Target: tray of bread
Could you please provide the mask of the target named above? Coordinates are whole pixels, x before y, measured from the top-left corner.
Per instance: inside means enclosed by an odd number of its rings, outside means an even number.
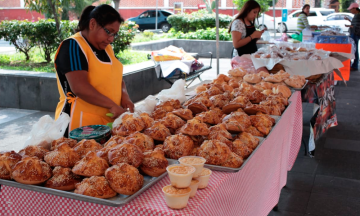
[[[129,144],[134,142],[136,135],[127,139],[129,142],[120,145],[125,139],[124,137],[114,136],[107,141],[104,146],[98,143],[94,140],[83,140],[79,142],[75,140],[66,138],[61,138],[52,142],[50,151],[40,146],[28,146],[19,152],[11,151],[2,153],[0,157],[0,184],[64,197],[89,202],[117,207],[125,204],[129,202],[167,175],[166,168],[169,165],[176,164],[178,161],[167,160],[164,155],[163,151],[155,148],[151,139],[146,145]]]
[[[244,163],[251,155],[271,131],[289,104],[288,99],[292,93],[285,83],[278,83],[266,82],[260,76],[260,81],[256,83],[246,80],[245,73],[240,76],[229,76],[222,74],[210,83],[202,84],[195,89],[196,94],[183,103],[174,99],[159,102],[151,113],[128,113],[121,116],[114,122],[112,134],[124,137],[140,136],[153,140],[157,148],[163,151],[166,158],[176,160],[185,156],[198,156],[206,158],[206,165],[212,169],[233,172],[238,171],[242,168]]]

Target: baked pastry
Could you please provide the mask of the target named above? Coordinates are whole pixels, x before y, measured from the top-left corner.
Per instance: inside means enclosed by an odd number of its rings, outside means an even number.
[[[99,198],[104,198],[104,199],[113,197],[117,195],[117,193],[111,188],[109,183],[105,177],[103,176],[93,176],[89,178],[86,178],[81,182],[75,185],[76,189],[75,189],[74,193]]]
[[[201,114],[197,114],[195,118],[201,120],[202,122],[214,125],[221,123],[224,116],[225,116],[223,112],[218,108],[216,108],[209,111],[200,113]]]
[[[164,155],[164,151],[160,150],[157,149],[152,151],[148,151],[144,153],[144,158],[142,163],[140,166],[140,170],[146,174],[153,177],[157,177],[166,172],[166,167],[168,166],[168,162]]]
[[[217,134],[213,134],[210,136],[208,136],[208,139],[211,140],[216,140],[221,142],[225,144],[229,147],[230,150],[232,150],[232,142],[227,138],[219,133],[215,133]]]
[[[284,79],[291,77],[289,76],[291,75],[283,70],[281,70],[277,72],[276,75],[280,76]]]
[[[258,74],[262,77],[264,78],[270,76],[270,74],[268,72],[264,71],[260,71]]]
[[[209,95],[209,97],[216,95],[221,94],[225,91],[223,91],[221,86],[217,87],[213,85],[205,92]]]
[[[143,133],[151,137],[152,139],[160,141],[164,141],[166,138],[166,137],[171,135],[170,130],[160,122],[156,121],[151,127],[146,129]]]
[[[307,80],[302,79],[302,77],[298,76],[292,76],[292,77],[285,79],[284,82],[289,86],[295,88],[302,88],[304,85],[306,81]]]
[[[126,138],[116,135],[112,136],[104,145],[104,147],[113,146],[115,144],[121,144],[124,140]]]
[[[108,156],[110,164],[114,165],[122,163],[126,163],[131,165],[135,167],[139,167],[142,162],[143,158],[143,154],[141,150],[138,146],[131,144],[125,142],[125,143],[122,144],[113,148],[109,151]]]
[[[237,168],[241,167],[241,166],[243,163],[243,158],[240,156],[239,156],[233,152],[231,152],[228,157],[225,163],[221,164],[221,166],[223,166],[233,168]]]
[[[217,95],[210,97],[210,99],[213,105],[213,107],[216,107],[222,109],[222,107],[229,103],[230,101],[229,97],[226,96],[225,93],[223,94]]]
[[[235,111],[239,109],[240,108],[244,108],[251,103],[248,97],[244,96],[239,96],[235,98],[222,108],[222,111],[226,114],[230,114],[230,113]]]
[[[174,109],[178,109],[181,108],[181,104],[179,100],[173,99],[171,99],[167,101],[160,102],[156,105],[154,109],[156,110],[157,109],[163,109],[167,111],[168,112],[170,112],[174,110]]]
[[[49,164],[52,167],[60,166],[66,168],[72,168],[75,164],[77,162],[81,159],[78,153],[73,149],[65,142],[57,146],[57,148],[53,151],[47,153],[44,158],[45,162]]]
[[[266,99],[266,95],[262,94],[259,90],[254,90],[251,94],[249,98],[251,102],[251,103],[256,104],[257,104]]]
[[[70,168],[65,168],[58,166],[53,169],[53,176],[48,180],[46,182],[44,186],[50,188],[56,189],[58,190],[71,191],[75,189],[76,184],[81,182],[81,177],[74,174],[73,174]]]
[[[251,104],[253,105],[249,105],[243,110],[249,115],[254,115],[259,112],[261,112],[267,114],[268,112],[264,107],[264,106],[256,104]]]
[[[281,112],[285,109],[285,106],[281,103],[275,100],[265,100],[267,101],[262,101],[260,104],[260,105],[267,106],[271,108],[270,110],[271,111],[267,113],[271,115],[281,116]]]
[[[246,132],[243,132],[239,134],[236,136],[236,140],[237,139],[241,141],[248,147],[253,150],[257,147],[259,143],[259,139],[255,137],[251,134]]]
[[[174,159],[178,159],[181,157],[190,155],[194,147],[194,145],[193,141],[189,136],[181,134],[176,134],[178,135],[174,135],[167,137],[163,144],[164,148],[165,155],[169,158]]]
[[[194,147],[198,147],[202,144],[206,137],[207,136],[196,135],[190,136],[192,135],[187,135],[193,140],[194,146]]]
[[[124,163],[119,163],[121,164],[115,165],[106,170],[105,175],[105,176],[109,183],[112,189],[119,193],[120,194],[127,195],[131,195],[135,193],[141,189],[143,185],[143,181],[144,177],[139,173],[138,169],[128,164]]]
[[[188,109],[192,111],[193,114],[197,114],[203,112],[208,111],[208,109],[203,103],[195,101],[195,102],[192,103],[187,106]]]
[[[201,120],[195,118],[191,120],[188,120],[186,124],[180,128],[180,132],[184,134],[191,135],[208,135],[210,131],[209,130],[206,124],[201,121]]]
[[[238,139],[236,139],[233,143],[233,147],[232,151],[239,156],[245,159],[249,157],[251,154],[253,150],[245,144],[245,143]]]
[[[275,88],[273,88],[273,93],[276,94],[281,93],[284,97],[289,98],[291,95],[292,94],[290,89],[286,86],[282,85],[279,85]]]
[[[229,77],[224,74],[219,74],[217,78],[215,80],[214,78],[214,83],[218,82],[222,83],[223,82],[227,82],[231,79]]]
[[[220,135],[230,140],[232,139],[232,135],[227,131],[226,126],[225,124],[221,123],[219,124],[218,124],[209,128],[210,132],[208,136],[209,139],[216,139],[217,136]]]
[[[247,128],[246,127],[245,132],[252,134],[253,136],[264,137],[266,136],[255,128],[257,127],[251,126]]]
[[[30,157],[26,155],[24,156],[23,156],[22,160],[15,164],[12,169],[11,177],[16,181],[23,184],[28,184],[33,185],[40,184],[44,182],[49,179],[52,175],[52,171],[50,166],[46,163],[42,161],[37,157]]]
[[[178,116],[184,120],[189,120],[193,118],[193,114],[191,110],[190,109],[186,109],[180,108],[181,109],[177,109],[173,111],[172,112],[172,113]]]
[[[269,82],[278,83],[283,81],[283,77],[276,74],[274,75],[272,74],[270,75],[265,78],[264,77],[264,81]]]
[[[9,151],[11,152],[6,152],[1,155],[0,158],[0,179],[4,179],[9,180],[11,179],[11,173],[12,169],[15,165],[17,163],[22,160],[22,156],[14,151]]]
[[[151,115],[151,116],[154,120],[158,120],[166,116],[166,113],[169,113],[164,109],[159,108],[159,109],[154,110]]]
[[[73,148],[77,143],[77,141],[73,139],[63,137],[61,138],[60,138],[56,140],[52,141],[51,146],[51,150],[55,150],[57,146],[65,142],[66,143],[70,146],[69,147]]]
[[[244,69],[240,67],[234,69],[232,69],[228,71],[228,74],[235,77],[244,77],[247,73],[248,72]]]
[[[232,87],[233,89],[241,87],[240,86],[239,82],[243,81],[242,80],[242,77],[233,77],[235,78],[231,78],[228,83],[228,85]]]
[[[146,126],[141,117],[136,117],[132,114],[126,114],[121,117],[121,124],[118,125],[113,128],[112,131],[113,135],[126,136],[127,136],[138,131],[142,131],[145,127]]]
[[[265,135],[268,135],[270,131],[274,123],[275,125],[275,120],[269,116],[265,114],[257,113],[259,114],[250,116],[251,121],[252,125],[252,126],[256,127],[258,131],[259,131]]]
[[[78,153],[81,158],[85,157],[85,155],[89,152],[96,152],[103,148],[103,146],[95,141],[94,139],[86,140],[88,139],[84,139],[79,142],[78,143],[73,149],[74,149],[76,153]]]
[[[175,130],[183,126],[186,122],[179,117],[172,113],[167,113],[165,117],[160,120],[160,121],[165,127],[175,129]]]
[[[124,143],[127,143],[132,144],[138,146],[141,150],[143,152],[151,150],[155,149],[154,148],[154,140],[149,136],[145,134],[138,132],[135,133],[125,138]]]
[[[239,132],[243,131],[248,127],[251,125],[250,118],[248,115],[242,112],[238,111],[234,112],[232,112],[232,113],[224,117],[222,122],[225,124],[227,130],[231,132]]]
[[[109,166],[109,165],[105,159],[99,157],[95,152],[88,152],[86,156],[75,164],[76,165],[72,168],[72,172],[77,175],[89,177],[94,176],[100,176],[104,175],[105,171]]]
[[[164,151],[164,146],[161,144],[157,145],[156,145],[154,149],[155,150],[159,150]]]
[[[207,90],[207,84],[204,84],[200,85],[195,88],[195,92],[198,93],[203,92]]]
[[[230,82],[234,81],[239,82],[241,82],[243,79],[243,77],[241,77],[229,75],[228,77],[230,78],[229,82],[228,83],[230,86]]]
[[[243,78],[243,80],[249,83],[255,84],[261,82],[262,80],[261,76],[258,74],[246,74]]]
[[[24,155],[31,157],[37,157],[41,160],[43,160],[46,153],[50,151],[42,147],[34,145],[30,145],[19,151],[19,154],[22,156],[26,156]]]
[[[225,83],[224,82],[221,86],[223,91],[226,92],[226,91],[231,92],[233,91],[233,87]]]
[[[151,116],[147,113],[141,113],[140,116],[141,120],[143,121],[145,125],[144,129],[148,128],[152,126],[154,122],[154,119],[150,117]]]
[[[206,139],[200,147],[200,148],[198,152],[198,156],[205,158],[207,164],[218,165],[225,163],[229,156],[231,152],[230,148],[225,144],[219,141],[215,140],[207,140]]]

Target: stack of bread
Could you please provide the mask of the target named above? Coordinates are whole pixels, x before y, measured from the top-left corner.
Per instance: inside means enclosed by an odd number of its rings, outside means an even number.
[[[155,148],[153,139],[145,134],[137,132],[135,132],[126,137],[115,135],[102,146],[94,140],[83,140],[79,142],[75,140],[64,138],[59,139],[52,142],[50,151],[39,146],[29,146],[17,153],[13,151],[2,153],[0,157],[0,179],[13,180],[25,184],[40,185],[55,189],[69,191],[74,191],[75,193],[99,198],[111,198],[118,194],[131,195],[137,192],[143,187],[144,175],[157,177],[166,172],[168,162],[160,148]]]
[[[186,207],[188,202],[189,198],[195,197],[198,189],[202,189],[206,188],[209,182],[210,176],[212,174],[211,169],[203,168],[206,161],[206,159],[202,157],[194,156],[184,156],[179,159],[180,164],[171,165],[167,167],[167,171],[170,179],[171,184],[164,187],[162,190],[164,194],[166,203],[167,203],[168,207],[175,209],[181,209]]]

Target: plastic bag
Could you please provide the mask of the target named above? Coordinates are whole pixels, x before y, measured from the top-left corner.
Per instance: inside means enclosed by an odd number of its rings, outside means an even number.
[[[184,80],[182,79],[180,79],[175,82],[174,83],[170,89],[165,89],[160,92],[157,97],[160,101],[166,101],[172,99],[177,99],[182,103],[186,100],[185,91],[184,87],[185,87],[186,84]]]
[[[149,95],[149,96],[145,98],[145,100],[141,103],[143,104],[141,104],[135,108],[135,112],[145,112],[151,114],[149,113],[153,112],[157,102],[156,97],[152,95]]]
[[[238,68],[240,67],[245,69],[253,67],[253,64],[251,59],[243,56],[239,57],[240,56],[238,56],[234,57],[231,61],[232,70],[233,69]]]
[[[49,115],[46,115],[40,118],[38,122],[36,122],[33,126],[29,137],[26,141],[24,145],[24,149],[26,146],[33,145],[40,145],[45,148],[49,149],[52,141],[60,138],[64,136],[65,131],[69,124],[70,120],[70,118],[68,114],[64,113],[63,112],[55,122]]]

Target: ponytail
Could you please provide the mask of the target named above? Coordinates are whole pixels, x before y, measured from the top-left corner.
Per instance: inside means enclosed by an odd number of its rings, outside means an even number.
[[[89,24],[91,19],[94,18],[99,25],[103,27],[108,24],[118,21],[118,22],[123,24],[124,20],[119,13],[119,12],[109,5],[105,4],[103,4],[96,7],[94,6],[87,6],[83,11],[80,17],[80,18],[76,32],[77,32],[89,29]]]

